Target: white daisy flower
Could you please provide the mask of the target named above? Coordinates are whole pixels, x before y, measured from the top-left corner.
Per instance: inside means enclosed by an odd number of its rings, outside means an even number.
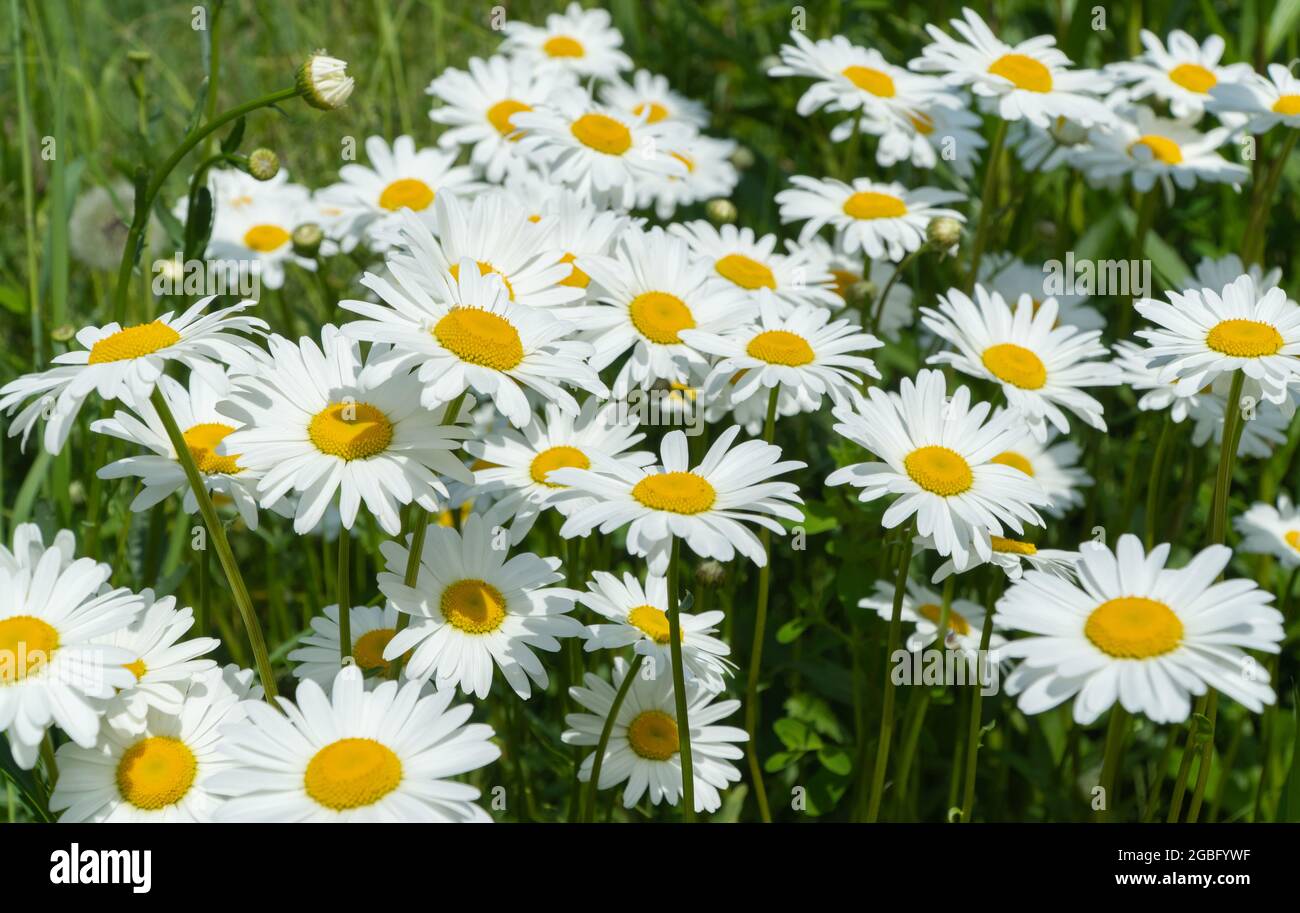
[[[868,296],[867,304],[874,309],[880,294],[889,286],[888,295],[873,331],[891,342],[898,342],[903,331],[913,327],[914,317],[912,306],[913,292],[910,286],[901,279],[890,284],[890,280],[899,265],[887,259],[866,260],[859,254],[849,254],[831,245],[820,237],[811,238],[808,246],[818,255],[826,258],[839,302],[834,306],[839,307],[849,303],[857,293],[855,286],[862,283],[860,287]],[[846,313],[853,320],[854,309]],[[919,326],[917,332],[925,332]]]
[[[1243,275],[1249,275],[1258,290],[1267,290],[1280,285],[1282,276],[1282,269],[1278,267],[1266,269],[1262,265],[1255,263],[1245,266],[1237,254],[1231,253],[1218,258],[1204,257],[1197,263],[1193,274],[1184,278],[1180,285],[1181,290],[1186,291],[1206,288],[1218,290],[1230,284]]]
[[[1300,81],[1288,67],[1281,64],[1268,64],[1268,79],[1253,72],[1236,82],[1222,82],[1211,87],[1207,108],[1221,117],[1234,114],[1245,115],[1248,119],[1248,129],[1253,133],[1262,133],[1279,124],[1290,129],[1300,129]]]
[[[558,282],[558,286],[581,291],[581,296],[568,303],[580,303],[599,293],[599,286],[592,286],[591,277],[575,265],[578,257],[603,256],[611,254],[618,239],[634,222],[627,215],[613,210],[600,210],[576,195],[562,188],[537,208],[538,231],[546,233],[548,250],[560,252],[559,263],[569,265],[570,273]]]
[[[608,788],[626,781],[622,799],[625,808],[634,808],[647,792],[653,806],[663,801],[675,806],[682,797],[683,778],[678,752],[679,736],[672,675],[648,678],[638,673],[630,686],[612,727],[597,788]],[[741,773],[731,762],[745,756],[737,744],[748,740],[744,729],[717,724],[740,708],[739,700],[716,701],[717,694],[690,680],[686,685],[696,813],[715,812],[721,805],[720,791],[741,779]],[[583,687],[570,687],[570,696],[588,712],[568,714],[565,721],[570,728],[561,735],[564,744],[595,747],[629,666],[621,657],[614,658],[613,683],[591,673],[584,675]],[[595,758],[594,751],[583,758],[578,778],[589,783]]]
[[[1107,321],[1096,308],[1085,304],[1089,296],[1084,294],[1047,292],[1049,270],[1044,264],[1030,264],[1008,252],[990,252],[981,259],[979,284],[1009,302],[1018,301],[1022,295],[1029,295],[1036,311],[1049,296],[1057,301],[1059,322],[1073,326],[1081,330],[1103,330]]]
[[[1039,714],[1075,697],[1073,715],[1079,725],[1090,725],[1117,701],[1130,713],[1142,713],[1156,723],[1182,723],[1190,714],[1190,695],[1202,695],[1212,686],[1257,713],[1276,700],[1266,672],[1244,650],[1277,653],[1283,636],[1281,615],[1269,605],[1273,597],[1250,580],[1236,579],[1214,583],[1230,562],[1232,550],[1218,544],[1202,550],[1181,570],[1166,568],[1170,546],[1162,543],[1146,554],[1137,536],[1125,534],[1114,552],[1099,542],[1081,544],[1078,583],[1039,571],[1028,571],[998,602],[996,624],[1033,635],[1007,643],[1002,654],[1024,660],[1005,682],[1009,693],[1019,694],[1019,707],[1025,714]]]
[[[708,398],[704,406],[704,419],[710,426],[721,423],[738,424],[752,437],[759,437],[763,432],[766,421],[768,400],[766,396],[751,396],[739,401],[733,400],[732,393],[735,384],[744,374],[733,374],[730,382],[721,384],[715,395]],[[805,390],[780,386],[776,414],[778,420],[809,412],[818,411],[820,400],[814,402]]]
[[[804,221],[799,237],[800,243],[806,243],[828,224],[835,230],[837,243],[850,253],[861,251],[869,258],[887,257],[896,262],[926,242],[926,229],[933,218],[944,216],[965,222],[963,215],[941,204],[965,200],[962,194],[926,187],[910,190],[897,183],[875,183],[866,178],[855,178],[851,185],[835,179],[822,180],[799,175],[789,179],[793,187],[776,194],[782,224]]]
[[[858,463],[838,469],[825,480],[828,485],[848,483],[862,489],[859,499],[866,503],[887,496],[899,496],[883,515],[882,526],[892,529],[915,515],[917,534],[934,538],[936,552],[945,557],[951,555],[964,564],[972,547],[981,561],[988,561],[992,554],[991,537],[1004,535],[1004,524],[1023,536],[1023,522],[1044,525],[1035,508],[1049,503],[1043,488],[1020,471],[992,459],[1015,445],[1024,428],[1019,417],[1008,411],[989,417],[989,403],[971,405],[969,388],[962,386],[948,399],[943,373],[929,369],[920,371],[915,380],[904,378],[898,394],[889,394],[873,386],[854,406],[838,406],[834,431],[864,447],[883,462]]]
[[[1047,173],[1063,166],[1074,166],[1076,154],[1089,148],[1090,130],[1064,117],[1057,117],[1045,129],[1027,121],[1018,122],[1009,132],[1007,144],[1014,149],[1023,168],[1028,172]]]
[[[1115,62],[1106,66],[1105,73],[1127,87],[1127,94],[1133,99],[1155,98],[1167,103],[1174,117],[1200,117],[1212,100],[1211,91],[1218,86],[1241,82],[1255,74],[1249,64],[1221,65],[1226,43],[1221,36],[1212,34],[1201,44],[1184,31],[1175,29],[1169,33],[1167,47],[1155,33],[1142,29],[1140,37],[1146,52],[1134,60]]]
[[[225,369],[245,370],[253,366],[254,343],[236,334],[263,331],[267,325],[259,319],[240,315],[256,302],[248,300],[204,314],[215,295],[197,301],[179,316],[170,310],[149,323],[122,328],[116,321],[102,327],[86,326],[75,335],[81,347],[53,357],[54,367],[17,378],[0,389],[0,412],[14,413],[23,402],[30,400],[9,425],[9,436],[23,435],[23,444],[38,418],[47,418],[43,444],[50,453],[60,452],[84,401],[94,391],[103,399],[138,403],[148,399],[169,361],[177,361],[219,388],[225,382]]]
[[[584,80],[592,78],[610,80],[632,67],[632,60],[620,50],[624,37],[612,24],[610,13],[600,8],[585,10],[578,2],[571,2],[563,13],[548,14],[544,27],[514,20],[506,21],[502,27],[505,37],[500,49],[505,54],[522,59],[539,70],[560,70]]]
[[[413,588],[403,583],[409,547],[389,540],[380,546],[388,568],[378,576],[378,587],[400,612],[412,616],[412,624],[393,637],[383,654],[390,661],[412,650],[405,676],[424,682],[432,679],[439,690],[459,688],[482,699],[488,697],[495,665],[510,686],[523,700],[532,696],[532,683],[545,690],[550,677],[534,651],[558,652],[559,638],[582,635],[582,626],[569,615],[579,594],[575,590],[551,585],[563,579],[560,560],[523,552],[511,558],[498,535],[480,515],[470,514],[461,530],[433,526],[424,543],[417,582]]]
[[[602,86],[598,92],[601,103],[637,118],[644,117],[648,123],[666,122],[697,130],[707,128],[709,120],[708,110],[705,106],[672,90],[666,77],[643,70],[636,70],[631,83],[618,78]]]
[[[631,555],[646,556],[650,573],[663,576],[667,572],[672,541],[679,537],[700,557],[730,562],[738,552],[763,567],[768,560],[757,536],[744,524],[757,524],[781,536],[785,530],[775,517],[798,522],[803,516],[796,484],[773,480],[781,474],[806,466],[802,461],[781,461],[781,448],[756,439],[732,446],[741,429],[735,425],[722,432],[697,468],[690,468],[686,435],[679,429],[665,435],[661,445],[662,465],[646,468],[630,466],[594,455],[591,470],[567,468],[554,471],[548,478],[575,490],[564,497],[587,495],[596,502],[576,508],[561,528],[562,537],[587,536],[597,527],[604,536],[627,525],[627,548]]]
[[[1289,569],[1300,565],[1300,513],[1287,494],[1283,493],[1277,497],[1276,506],[1263,502],[1256,502],[1244,513],[1234,518],[1234,525],[1242,538],[1237,551],[1248,554],[1271,555]]]
[[[151,708],[140,726],[125,728],[105,720],[93,748],[64,743],[55,754],[61,776],[50,798],[51,811],[61,811],[60,823],[210,823],[223,799],[209,789],[213,775],[233,765],[224,750],[222,727],[244,720],[247,702],[261,701],[261,687],[255,684],[253,671],[229,666],[200,673],[185,685],[172,712]]]
[[[933,364],[950,364],[965,374],[999,383],[1010,408],[1021,414],[1039,441],[1045,440],[1048,420],[1063,434],[1070,430],[1065,408],[1096,429],[1106,430],[1102,404],[1081,388],[1118,385],[1121,381],[1120,369],[1106,362],[1092,361],[1108,354],[1098,330],[1084,331],[1057,322],[1058,307],[1054,298],[1049,298],[1037,308],[1028,294],[1021,296],[1013,309],[998,293],[989,294],[982,286],[975,285],[975,302],[955,288],[939,298],[939,309],[921,308],[924,324],[958,351],[937,353],[928,360]]]
[[[935,643],[938,638],[939,624],[942,617],[942,596],[925,586],[908,579],[901,607],[901,620],[914,625],[914,629],[905,642],[906,650],[913,652],[921,651]],[[957,598],[951,602],[942,648],[959,650],[972,664],[978,660],[986,610],[971,600]],[[875,611],[880,618],[887,622],[892,620],[895,583],[886,581],[876,581],[874,595],[859,600],[857,606]],[[993,632],[989,642],[989,653],[994,654],[1006,640],[1001,634]]]
[[[950,557],[937,568],[931,579],[931,583],[940,583],[953,574],[959,574],[986,564],[999,568],[1012,581],[1022,577],[1026,563],[1033,569],[1071,578],[1080,559],[1078,552],[1054,549],[1041,549],[1031,542],[994,535],[991,539],[992,553],[987,561],[969,560],[963,562]],[[934,549],[933,540],[928,537],[917,537],[917,544],[928,549]]]
[[[1045,34],[1010,46],[997,38],[978,14],[968,8],[963,10],[964,21],[955,19],[949,23],[964,41],[955,40],[930,23],[926,28],[934,42],[923,49],[922,56],[909,62],[911,70],[944,73],[943,81],[950,86],[966,86],[1004,121],[1028,120],[1045,128],[1055,117],[1065,117],[1087,126],[1109,122],[1113,114],[1096,96],[1109,88],[1108,82],[1096,71],[1070,69],[1070,59],[1055,46],[1055,39]]]
[[[293,263],[309,271],[316,270],[316,260],[296,254],[292,240],[293,232],[299,225],[317,220],[318,210],[309,190],[304,186],[287,182],[287,171],[282,170],[265,186],[257,189],[251,197],[235,206],[216,205],[210,239],[207,248],[207,258],[226,266],[232,288],[242,281],[241,271],[248,271],[269,289],[280,289],[284,283],[286,263]]]
[[[73,533],[66,529],[58,531],[48,547],[45,545],[42,531],[36,523],[21,523],[14,529],[12,550],[0,541],[0,569],[4,569],[12,575],[17,575],[24,569],[29,570],[35,567],[47,550],[57,551],[60,557],[59,570],[64,569],[71,564],[75,556],[75,538]]]
[[[328,56],[324,50],[318,50],[302,64],[297,73],[297,84],[305,100],[310,106],[323,110],[333,110],[341,107],[346,103],[354,88],[354,80],[346,74],[346,61]]]
[[[388,677],[392,664],[384,658],[384,651],[397,631],[399,613],[390,602],[382,606],[362,605],[352,606],[349,611],[351,645],[348,654],[366,677],[367,688],[371,688]],[[337,603],[323,607],[322,614],[311,618],[310,630],[297,642],[301,645],[287,654],[288,661],[295,663],[292,674],[299,679],[314,681],[323,688],[332,683],[340,667],[340,635]]]
[[[1033,478],[1043,489],[1050,501],[1043,507],[1043,512],[1055,518],[1063,517],[1067,512],[1083,505],[1084,499],[1080,489],[1093,485],[1094,479],[1079,465],[1082,452],[1078,444],[1068,439],[1056,440],[1061,436],[1055,431],[1049,431],[1046,440],[1040,442],[1026,427],[1023,434],[1012,447],[993,457],[991,461],[1012,467]]]
[[[618,650],[631,645],[635,654],[647,657],[652,661],[654,670],[672,669],[666,577],[647,575],[644,586],[632,573],[625,573],[621,579],[610,573],[597,571],[587,583],[588,591],[579,597],[581,604],[613,623],[589,625],[585,630],[586,652],[593,652],[602,649]],[[727,659],[731,647],[714,636],[725,614],[721,610],[696,614],[680,613],[681,652],[685,674],[711,692],[721,692],[726,686],[725,678],[733,673],[736,666]]]
[[[637,205],[640,209],[653,207],[660,220],[668,221],[678,208],[715,198],[729,198],[739,180],[739,172],[730,160],[737,147],[735,141],[718,139],[695,133],[687,133],[683,131],[666,139],[663,148],[668,156],[680,162],[685,168],[684,173],[664,173],[653,176],[641,183]]]
[[[1268,459],[1279,445],[1285,443],[1295,406],[1289,395],[1285,402],[1290,414],[1274,403],[1256,398],[1251,402],[1245,398],[1250,394],[1244,394],[1241,401],[1242,419],[1238,424],[1241,432],[1236,455],[1258,459]],[[1221,377],[1213,385],[1194,397],[1188,407],[1188,414],[1194,422],[1191,438],[1193,446],[1199,447],[1211,442],[1217,451],[1221,446],[1224,431],[1229,391],[1220,389],[1226,385],[1225,378]]]
[[[1185,395],[1175,395],[1177,380],[1168,381],[1160,380],[1161,368],[1151,366],[1152,359],[1147,349],[1127,340],[1119,340],[1114,345],[1114,364],[1119,367],[1123,383],[1139,393],[1138,406],[1144,411],[1170,410],[1170,416],[1174,422],[1180,423],[1186,419],[1191,408],[1197,401],[1200,391],[1193,391]]]
[[[437,508],[436,498],[448,494],[439,476],[470,480],[455,451],[468,432],[463,426],[444,424],[444,409],[429,411],[421,408],[419,382],[404,372],[389,373],[382,365],[387,347],[374,346],[363,363],[357,343],[344,337],[334,325],[324,326],[320,345],[305,336],[297,344],[275,334],[269,338],[270,355],[256,373],[240,378],[224,411],[243,423],[217,446],[220,454],[238,453],[239,462],[262,474],[257,488],[263,507],[272,505],[291,492],[300,494],[294,520],[295,532],[302,534],[318,526],[327,506],[338,500],[343,527],[351,530],[362,502],[385,531],[394,536],[402,529],[399,506],[413,502],[430,511]]]
[[[980,132],[982,121],[978,114],[968,109],[960,97],[950,92],[933,92],[927,100],[913,107],[891,108],[881,117],[863,116],[856,127],[861,134],[877,136],[876,162],[884,169],[908,160],[917,169],[932,170],[942,161],[960,177],[970,179],[987,143]],[[854,133],[854,124],[851,118],[834,126],[828,135],[836,143],[848,141]]]
[[[299,683],[296,705],[281,697],[281,712],[262,702],[247,702],[245,720],[223,727],[223,746],[234,765],[210,778],[210,789],[230,797],[215,813],[219,822],[368,823],[391,822],[488,822],[491,817],[475,803],[480,791],[452,778],[488,765],[501,756],[489,725],[467,723],[473,709],[468,705],[449,706],[456,693],[449,691],[422,696],[419,683],[385,682],[367,692],[360,670],[350,666],[338,672],[329,695],[312,679]]]
[[[466,443],[465,449],[484,466],[475,470],[476,489],[483,494],[501,494],[499,500],[484,512],[486,521],[493,527],[509,523],[511,544],[519,544],[531,529],[539,515],[550,506],[567,514],[586,502],[582,499],[556,500],[565,487],[550,480],[550,472],[565,467],[590,469],[593,453],[638,469],[655,461],[652,453],[630,449],[645,438],[634,415],[620,422],[619,403],[602,403],[592,396],[585,402],[579,416],[568,415],[553,405],[546,406],[544,418],[537,418],[520,432],[507,429]]]

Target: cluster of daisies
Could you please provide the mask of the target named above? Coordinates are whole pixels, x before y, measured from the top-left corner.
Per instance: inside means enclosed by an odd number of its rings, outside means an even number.
[[[1074,719],[1089,725],[1116,704],[1161,723],[1187,720],[1193,699],[1215,689],[1257,712],[1275,699],[1266,674],[1241,675],[1247,649],[1277,653],[1284,631],[1270,594],[1248,579],[1220,580],[1233,551],[1216,543],[1173,569],[1168,545],[1145,546],[1132,534],[1067,550],[1037,548],[1034,532],[1078,509],[1091,482],[1071,430],[1108,428],[1095,389],[1129,385],[1147,408],[1197,422],[1197,444],[1240,434],[1242,455],[1265,456],[1283,437],[1300,389],[1300,308],[1269,274],[1234,257],[1203,263],[1186,289],[1135,305],[1150,326],[1111,348],[1101,340],[1107,319],[1081,296],[1046,296],[1039,267],[991,250],[970,279],[914,311],[900,260],[956,246],[966,193],[881,180],[796,177],[777,196],[782,222],[802,224],[795,241],[707,220],[670,222],[679,209],[729,196],[737,181],[733,142],[707,136],[707,110],[631,64],[607,12],[571,6],[542,25],[508,22],[498,55],[443,72],[429,84],[436,144],[371,137],[333,185],[316,190],[231,169],[210,174],[215,216],[208,257],[255,265],[268,289],[332,256],[367,264],[346,322],[288,339],[251,314],[256,302],[199,301],[136,325],[87,327],[51,367],[0,388],[0,407],[24,442],[40,422],[45,449],[60,452],[92,393],[115,410],[88,426],[131,450],[98,469],[101,478],[139,480],[132,511],[150,511],[174,495],[185,512],[231,511],[251,530],[268,510],[300,534],[339,536],[341,568],[353,531],[370,522],[386,535],[371,603],[324,606],[287,657],[299,682],[294,700],[276,697],[273,679],[205,658],[219,646],[173,598],[110,587],[111,568],[23,525],[0,559],[0,726],[20,767],[48,757],[51,811],[68,820],[490,820],[476,788],[459,779],[500,756],[492,727],[468,721],[498,679],[522,701],[546,692],[566,641],[609,656],[572,688],[563,743],[579,747],[576,776],[599,790],[622,786],[623,805],[693,802],[696,812],[716,811],[756,733],[721,723],[740,709],[720,611],[681,611],[682,556],[770,568],[772,540],[803,520],[795,461],[773,442],[776,422],[828,410],[836,433],[871,456],[826,477],[886,506],[879,521],[932,561],[943,596],[909,576],[880,582],[861,606],[916,625],[906,643],[1020,660],[1006,683],[1028,715],[1074,700]],[[1008,46],[969,10],[905,69],[841,37],[814,42],[795,31],[770,75],[813,79],[796,111],[849,112],[831,140],[876,139],[876,163],[975,174],[986,116],[1017,131],[1025,170],[1073,166],[1100,183],[1128,176],[1136,189],[1242,179],[1248,173],[1216,153],[1237,131],[1300,127],[1295,80],[1219,64],[1223,42],[1145,36],[1146,56],[1099,72],[1077,71],[1047,37]],[[1300,565],[1300,516],[1286,498],[1236,517],[1241,549]],[[922,339],[931,366],[886,388],[870,352],[901,339]],[[988,566],[1011,582],[996,606],[952,598],[951,578]],[[574,567],[616,534],[633,570]],[[539,522],[571,541],[565,561],[526,549]],[[661,393],[667,422],[648,422],[628,401]],[[326,242],[307,252],[293,237],[303,223],[320,225]],[[1243,390],[1262,405],[1252,422],[1232,421]],[[701,436],[655,427],[700,415]],[[1207,111],[1223,126],[1196,132]],[[238,566],[222,565],[237,597]]]

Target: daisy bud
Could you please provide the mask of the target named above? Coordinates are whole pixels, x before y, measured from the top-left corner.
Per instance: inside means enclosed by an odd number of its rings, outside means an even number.
[[[141,66],[145,65],[152,61],[152,53],[142,50],[132,50],[127,52],[127,60],[134,65]]]
[[[737,209],[729,200],[722,198],[716,198],[706,203],[706,213],[708,217],[715,225],[728,224],[734,223],[737,218]]]
[[[314,260],[318,252],[324,236],[321,228],[317,223],[302,223],[294,229],[291,238],[294,251],[297,255]]]
[[[75,506],[80,506],[84,504],[86,499],[86,491],[84,483],[80,480],[72,480],[69,484],[68,489],[70,502]]]
[[[961,223],[956,219],[946,216],[942,216],[931,220],[927,228],[927,240],[941,249],[948,250],[955,247],[960,242],[962,230]]]
[[[313,107],[323,110],[337,109],[346,103],[354,88],[354,80],[346,74],[346,61],[328,56],[324,50],[319,50],[308,58],[299,69],[297,76],[297,85],[305,101]]]
[[[73,325],[65,323],[53,329],[50,334],[53,341],[61,343],[65,343],[71,340],[75,337],[76,329]]]
[[[248,173],[259,181],[268,181],[275,177],[281,167],[278,157],[274,151],[263,147],[259,147],[251,152],[248,157],[247,168]]]
[[[729,159],[736,168],[743,170],[747,169],[753,166],[755,162],[755,157],[753,153],[749,148],[742,146],[738,146]]]
[[[698,585],[709,588],[718,588],[725,582],[727,575],[727,569],[725,565],[715,560],[708,560],[697,565],[695,572],[695,578]]]

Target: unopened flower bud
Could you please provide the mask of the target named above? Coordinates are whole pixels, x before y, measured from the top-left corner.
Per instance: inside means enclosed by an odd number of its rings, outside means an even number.
[[[706,213],[708,217],[715,225],[730,224],[735,222],[737,218],[737,209],[730,200],[723,198],[716,198],[706,203]]]
[[[744,146],[738,146],[730,157],[731,163],[737,168],[743,170],[747,169],[753,166],[755,162],[755,157],[753,152],[748,148]]]
[[[945,216],[932,219],[927,228],[927,241],[944,250],[952,249],[960,242],[962,231],[962,225],[957,219]]]
[[[718,588],[725,582],[727,575],[726,565],[715,560],[709,560],[700,563],[696,568],[695,573],[696,582],[701,586],[711,588]]]
[[[319,50],[308,58],[299,69],[297,76],[297,85],[305,101],[313,107],[323,110],[333,110],[345,105],[353,90],[355,81],[346,72],[347,65],[345,61],[328,56],[324,50]]]
[[[65,343],[74,338],[77,329],[71,324],[66,323],[54,328],[51,332],[51,337],[54,342]]]
[[[317,256],[324,237],[323,230],[319,224],[309,222],[301,224],[294,229],[291,237],[294,253],[302,257],[313,259]]]
[[[276,153],[268,148],[260,147],[249,153],[247,169],[249,174],[260,181],[268,181],[276,176],[280,168],[280,162]]]

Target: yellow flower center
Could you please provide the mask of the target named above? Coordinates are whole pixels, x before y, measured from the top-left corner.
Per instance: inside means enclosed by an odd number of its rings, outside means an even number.
[[[657,761],[668,761],[679,749],[679,735],[677,725],[672,717],[660,710],[649,710],[641,713],[628,725],[627,736],[630,747],[641,758]]]
[[[670,640],[670,629],[667,615],[664,611],[653,606],[647,605],[641,605],[630,610],[627,620],[629,624],[637,628],[653,641],[661,645],[668,644]],[[679,640],[685,641],[684,631],[679,633]]]
[[[232,426],[221,423],[201,423],[193,426],[183,433],[183,438],[199,471],[205,474],[238,474],[242,469],[237,463],[237,455],[221,455],[216,452],[218,445],[224,438],[235,430]]]
[[[124,800],[139,809],[156,811],[177,803],[186,795],[193,784],[197,771],[197,761],[191,749],[179,739],[160,736],[152,736],[144,738],[125,751],[117,765],[116,780],[119,793]]]
[[[499,277],[507,292],[510,300],[513,301],[514,297],[513,287],[508,278],[504,273],[496,269],[492,264],[485,261],[476,261],[480,276],[485,276],[491,274]],[[454,280],[459,281],[459,263],[453,263],[449,269],[449,273]]]
[[[983,352],[982,360],[985,367],[1000,380],[1022,389],[1033,390],[1042,388],[1046,384],[1047,374],[1045,366],[1039,357],[1029,349],[1012,343],[1002,343],[990,347]]]
[[[842,298],[848,299],[852,286],[863,278],[862,275],[849,270],[839,269],[833,269],[830,271],[834,281],[836,293]]]
[[[138,682],[142,680],[148,671],[147,666],[142,659],[138,659],[124,665],[123,667],[132,673]]]
[[[1168,74],[1171,81],[1183,88],[1198,94],[1207,94],[1218,82],[1217,77],[1208,69],[1198,64],[1190,63],[1183,63],[1173,68]]]
[[[669,155],[673,158],[682,163],[686,168],[688,173],[693,173],[695,169],[695,165],[693,160],[687,156],[683,154],[675,152],[670,152]]]
[[[1012,53],[1004,55],[990,65],[988,72],[1007,79],[1018,89],[1040,93],[1052,92],[1053,82],[1051,72],[1045,65],[1034,59],[1025,55]]]
[[[1246,319],[1236,318],[1220,322],[1209,331],[1206,338],[1206,345],[1210,348],[1226,355],[1245,358],[1269,356],[1277,353],[1284,344],[1283,338],[1277,329],[1270,324]]]
[[[560,281],[559,285],[573,288],[586,289],[589,285],[591,280],[589,275],[575,265],[572,265],[570,274]],[[574,264],[576,258],[574,254],[570,253],[566,253],[560,260],[561,263]]]
[[[506,616],[506,600],[499,590],[481,579],[463,579],[444,589],[440,602],[442,614],[449,624],[468,634],[487,634],[500,627]]]
[[[716,271],[727,280],[747,290],[755,290],[761,288],[776,289],[775,275],[767,265],[745,255],[733,253],[720,258],[715,264]]]
[[[273,252],[291,240],[291,233],[280,226],[269,224],[260,224],[252,227],[244,235],[244,245],[255,251],[262,252]]]
[[[476,308],[460,307],[450,310],[437,324],[432,331],[439,344],[466,362],[503,371],[511,370],[521,363],[525,355],[518,331],[508,320],[494,313]]]
[[[379,628],[367,632],[355,640],[352,649],[352,655],[356,665],[364,671],[380,669],[387,673],[390,663],[384,659],[383,654],[386,647],[396,633],[393,628]]]
[[[716,500],[716,490],[707,480],[691,472],[670,472],[648,475],[633,487],[632,496],[641,504],[651,509],[687,515],[697,514],[709,510]]]
[[[1021,454],[1011,451],[1005,451],[992,458],[990,462],[1008,466],[1018,470],[1023,473],[1031,477],[1035,475],[1031,462]]]
[[[572,135],[586,146],[607,155],[621,155],[627,152],[633,143],[629,129],[616,119],[599,113],[587,113],[578,118],[570,127]]]
[[[959,613],[950,608],[947,623],[947,629],[961,635],[966,635],[970,633],[970,626],[967,620]],[[935,604],[924,604],[917,608],[918,614],[932,622],[937,626],[942,615],[942,607]]]
[[[1285,533],[1284,538],[1285,542],[1293,549],[1300,553],[1300,530],[1291,530]]]
[[[690,310],[681,299],[669,293],[654,291],[640,294],[629,304],[630,318],[635,328],[647,339],[658,344],[669,345],[682,343],[679,334],[681,330],[694,328],[696,323]]]
[[[973,474],[967,460],[952,449],[939,445],[927,445],[913,450],[904,458],[904,466],[910,478],[926,491],[945,497],[959,495],[973,486]]]
[[[994,552],[1006,554],[1027,555],[1034,555],[1038,552],[1035,544],[997,536],[991,536],[991,545]]]
[[[88,359],[88,364],[95,364],[139,358],[163,349],[180,341],[180,334],[170,326],[159,321],[124,328],[98,341],[92,346]]]
[[[1177,648],[1181,642],[1184,630],[1181,620],[1165,603],[1144,597],[1121,597],[1102,603],[1089,616],[1085,624],[1085,635],[1098,648],[1112,657],[1127,659],[1142,659],[1160,656]]]
[[[639,117],[648,110],[649,112],[646,118],[646,122],[650,124],[656,123],[661,121],[668,117],[669,112],[665,107],[657,102],[644,102],[635,106],[633,113]]]
[[[39,669],[50,661],[60,642],[58,631],[42,619],[27,615],[15,615],[0,621],[0,684],[13,684],[35,674]]]
[[[372,805],[396,789],[401,782],[403,773],[401,762],[391,749],[375,740],[367,738],[345,738],[333,742],[316,752],[309,763],[304,776],[304,786],[309,796],[322,806],[338,811],[342,811]]]
[[[393,426],[383,412],[368,403],[352,402],[332,403],[313,417],[308,428],[308,435],[314,446],[321,452],[348,460],[366,459],[386,450],[392,441]]]
[[[795,367],[809,364],[815,360],[815,352],[804,338],[794,333],[783,330],[771,330],[759,333],[751,339],[746,348],[747,354],[757,359],[773,364]]]
[[[1149,150],[1155,160],[1170,165],[1175,165],[1181,163],[1183,158],[1180,146],[1174,141],[1166,137],[1152,134],[1148,134],[1141,137],[1129,145],[1128,150],[1131,157],[1135,147],[1141,146]]]
[[[590,469],[590,459],[579,449],[571,446],[556,446],[539,453],[530,463],[530,476],[534,481],[552,488],[564,488],[565,486],[547,481],[548,474],[556,469],[567,468]]]
[[[935,128],[933,119],[928,115],[922,112],[916,112],[909,115],[909,120],[913,127],[921,134],[927,136],[931,135]]]
[[[1271,110],[1275,113],[1284,116],[1293,116],[1300,115],[1300,94],[1281,95],[1272,106]]]
[[[412,178],[404,178],[391,182],[382,192],[379,199],[379,206],[390,211],[406,208],[416,211],[425,210],[434,200],[436,192],[421,180]]]
[[[888,194],[866,191],[852,193],[843,203],[843,211],[850,217],[861,220],[869,220],[885,218],[898,218],[907,214],[906,204],[898,197]]]
[[[531,111],[532,107],[525,103],[511,99],[506,99],[491,106],[487,112],[487,118],[494,128],[504,136],[510,136],[511,141],[517,141],[522,135],[511,122],[512,116],[518,113]]]
[[[552,58],[579,58],[585,56],[584,46],[577,40],[568,36],[559,35],[549,38],[543,45],[543,51]]]
[[[842,75],[858,88],[877,97],[891,98],[895,96],[896,90],[894,81],[887,73],[871,68],[857,65],[853,65],[842,70]]]

